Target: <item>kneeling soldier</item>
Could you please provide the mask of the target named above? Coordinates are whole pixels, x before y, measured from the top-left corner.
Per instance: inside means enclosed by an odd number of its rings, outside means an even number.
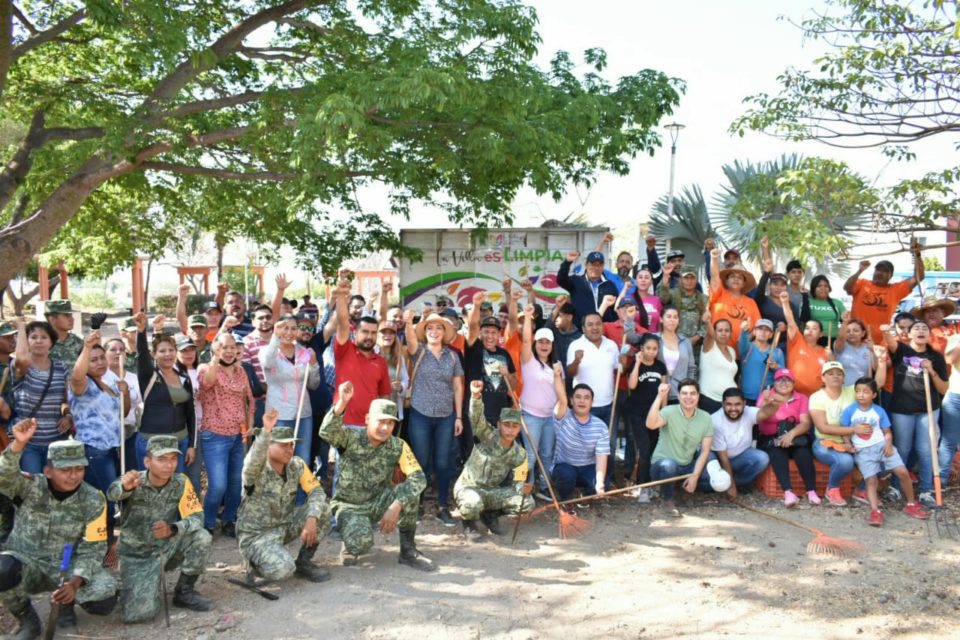
[[[109,615],[116,603],[116,582],[101,565],[107,550],[106,501],[102,493],[83,481],[87,461],[82,443],[70,439],[50,443],[43,477],[20,473],[19,466],[22,452],[36,431],[36,419],[19,422],[13,429],[13,442],[0,456],[0,491],[13,499],[22,501],[10,536],[0,557],[0,604],[18,619],[20,625],[16,640],[37,638],[42,630],[40,620],[29,599],[29,594],[52,590],[52,601],[61,605],[58,626],[75,625],[74,601],[90,614]],[[73,545],[72,559],[61,587],[59,569],[64,546]]]
[[[467,537],[472,540],[478,540],[481,534],[476,525],[476,521],[479,517],[490,532],[500,536],[504,533],[499,524],[498,517],[501,513],[517,515],[531,512],[535,505],[531,495],[534,486],[526,482],[528,475],[528,458],[525,450],[516,440],[521,430],[521,412],[516,408],[503,408],[500,413],[498,430],[494,431],[484,417],[484,406],[482,400],[483,381],[472,381],[471,386],[470,416],[474,437],[480,442],[475,447],[454,487],[454,494]],[[513,473],[513,486],[501,486],[511,469]]]
[[[164,563],[163,572],[180,566],[181,572],[174,592],[173,605],[195,611],[209,611],[212,603],[194,590],[198,577],[204,572],[212,538],[203,527],[203,510],[189,479],[184,473],[176,473],[180,453],[177,438],[171,435],[156,435],[149,438],[144,464],[146,471],[130,471],[110,485],[107,492],[109,501],[123,502],[119,553],[121,562],[123,622],[130,623],[150,620],[158,613],[160,606],[161,557]]]
[[[294,574],[313,582],[322,582],[330,579],[330,574],[311,562],[317,550],[319,541],[329,526],[329,509],[323,489],[305,461],[293,454],[296,440],[292,427],[276,427],[278,412],[273,407],[263,415],[263,429],[245,457],[242,475],[245,494],[238,514],[237,527],[240,550],[248,566],[247,580],[252,582],[258,576],[269,581],[283,580]],[[303,544],[295,561],[284,546],[298,537]],[[307,495],[306,502],[298,508],[295,504],[299,486]]]
[[[388,534],[399,526],[400,548],[399,562],[422,571],[435,571],[436,565],[417,550],[415,540],[419,496],[426,486],[426,478],[413,453],[405,442],[391,435],[399,416],[396,404],[388,400],[378,399],[371,402],[366,421],[366,431],[343,428],[343,415],[354,391],[352,383],[348,381],[340,384],[337,402],[325,417],[319,433],[322,438],[340,450],[340,474],[337,491],[332,501],[332,507],[343,542],[341,560],[344,565],[354,565],[358,556],[368,551],[374,544],[372,523],[378,522],[381,533]],[[391,481],[397,466],[407,478],[394,487]]]

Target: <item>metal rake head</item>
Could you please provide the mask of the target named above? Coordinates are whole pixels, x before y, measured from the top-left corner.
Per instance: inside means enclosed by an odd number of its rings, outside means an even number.
[[[960,523],[955,512],[944,507],[938,507],[933,510],[933,517],[927,521],[928,525],[928,534],[930,527],[930,520],[932,520],[938,537],[943,538],[960,539]]]

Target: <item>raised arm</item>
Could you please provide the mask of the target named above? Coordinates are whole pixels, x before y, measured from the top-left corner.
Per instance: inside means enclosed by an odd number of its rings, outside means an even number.
[[[557,361],[553,366],[553,384],[555,393],[557,400],[554,409],[554,417],[558,420],[562,420],[566,415],[569,410],[563,373],[563,366]]]
[[[870,266],[871,262],[868,260],[862,260],[859,264],[859,268],[855,273],[851,274],[844,283],[843,287],[845,292],[850,295],[853,295],[857,280],[864,271]]]
[[[557,283],[564,289],[572,294],[574,288],[572,280],[570,276],[570,269],[579,256],[580,255],[578,251],[569,251],[566,255],[557,272]]]
[[[378,319],[385,320],[390,303],[389,301],[393,288],[393,282],[392,278],[388,277],[381,281],[381,285],[379,301],[379,314]]]
[[[468,331],[466,342],[467,346],[472,346],[476,341],[479,335],[480,327],[480,307],[486,299],[485,292],[476,292],[473,297],[473,305],[468,315],[467,321]]]
[[[276,291],[271,304],[271,312],[275,323],[279,320],[284,296],[286,289],[290,286],[291,282],[286,278],[285,274],[280,273],[275,278]]]
[[[407,309],[403,311],[404,328],[406,340],[406,345],[407,351],[410,356],[414,356],[417,352],[419,347],[419,340],[416,334],[416,328],[413,321],[415,316],[412,309]]]
[[[882,324],[879,328],[890,353],[895,353],[900,343],[896,335],[895,331],[892,330],[892,326],[888,324]]]
[[[507,327],[509,331],[509,334],[516,334],[520,329],[518,316],[519,304],[519,300],[522,295],[522,291],[518,289],[510,291],[507,296],[508,300],[508,314]]]
[[[335,337],[337,344],[342,345],[347,343],[349,339],[350,325],[348,311],[348,305],[350,294],[351,285],[349,280],[345,278],[341,278],[334,293],[334,297],[336,300],[336,335]]]
[[[648,412],[646,419],[646,427],[651,430],[657,430],[661,428],[666,424],[666,420],[661,416],[660,411],[661,407],[667,403],[671,386],[669,383],[661,383],[658,389],[658,393]],[[706,450],[709,452],[709,448]]]
[[[719,291],[722,287],[722,281],[720,275],[720,264],[721,250],[718,248],[713,248],[710,252],[710,263],[711,267],[710,278],[710,291]]]
[[[22,317],[19,317],[14,320],[17,330],[17,338],[15,351],[14,368],[14,373],[17,378],[21,378],[25,376],[31,364],[31,359],[26,331],[26,323]]]
[[[70,379],[70,384],[71,390],[74,396],[80,396],[86,391],[88,382],[87,374],[89,370],[89,361],[93,347],[99,345],[101,337],[99,330],[95,330],[85,337],[83,347],[73,368]]]
[[[522,339],[520,359],[522,364],[528,363],[533,356],[533,325],[534,307],[532,303],[528,303],[524,310],[525,320],[522,327]]]
[[[187,283],[179,284],[178,291],[178,297],[176,309],[176,313],[177,323],[181,333],[185,335],[189,335],[189,326],[186,302],[191,286]]]
[[[789,294],[786,290],[780,293],[780,299],[784,315],[787,325],[787,332],[788,341],[793,340],[800,331],[795,317],[793,313],[792,305],[790,303]]]

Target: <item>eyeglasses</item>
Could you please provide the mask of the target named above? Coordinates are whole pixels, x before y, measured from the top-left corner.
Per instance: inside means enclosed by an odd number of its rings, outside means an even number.
[[[437,301],[435,306],[440,307],[445,307],[449,306],[447,302],[439,301]]]
[[[310,325],[301,324],[297,326],[300,331],[306,331],[312,333],[314,332],[315,328],[314,326]]]

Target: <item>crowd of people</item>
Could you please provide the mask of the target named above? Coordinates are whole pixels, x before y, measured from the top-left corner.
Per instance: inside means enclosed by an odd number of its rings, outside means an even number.
[[[566,500],[659,481],[658,488],[637,487],[633,495],[641,505],[657,501],[666,516],[678,516],[673,477],[685,492],[722,491],[735,500],[770,466],[783,493],[783,505],[847,506],[839,487],[856,468],[862,478],[850,497],[869,505],[868,524],[882,526],[887,503],[920,520],[934,507],[932,456],[937,456],[944,485],[960,440],[960,375],[951,368],[960,353],[960,334],[943,320],[957,310],[952,299],[927,297],[909,313],[897,312],[898,304],[925,278],[919,248],[913,247],[915,274],[894,283],[892,263],[863,261],[843,287],[853,300],[849,310],[833,295],[825,274],[808,275],[796,259],[777,272],[765,239],[759,278],[741,263],[739,251],[706,246],[705,278],[676,250],[660,259],[652,236],[640,261],[623,251],[608,271],[601,245],[579,265],[579,252],[568,251],[556,277],[565,292],[544,309],[529,280],[503,279],[503,302],[498,308],[481,292],[460,310],[443,294],[419,311],[389,302],[390,281],[368,300],[352,291],[351,273],[342,270],[327,304],[297,303],[285,297],[292,282],[278,275],[273,300],[249,308],[243,294],[221,288],[200,314],[188,314],[189,285],[180,286],[175,320],[138,313],[120,323],[120,337],[104,339],[100,313],[80,338],[68,299],[46,303],[44,319],[0,323],[0,418],[5,448],[0,457],[0,601],[20,622],[19,638],[37,638],[42,627],[28,595],[52,589],[61,625],[75,622],[75,602],[91,614],[108,614],[120,601],[124,623],[150,620],[160,609],[164,572],[180,568],[172,604],[204,612],[213,604],[195,589],[214,535],[237,539],[249,587],[294,576],[319,583],[331,576],[313,561],[323,535],[341,539],[341,564],[351,566],[374,544],[374,530],[399,533],[401,563],[426,572],[437,568],[415,545],[416,525],[428,516],[474,540],[504,533],[498,517],[529,513],[538,501]],[[830,469],[825,491],[816,488],[816,461]],[[69,545],[73,557],[61,569],[61,555]],[[932,443],[927,430],[931,418],[938,432]],[[298,538],[296,557],[285,546]]]

